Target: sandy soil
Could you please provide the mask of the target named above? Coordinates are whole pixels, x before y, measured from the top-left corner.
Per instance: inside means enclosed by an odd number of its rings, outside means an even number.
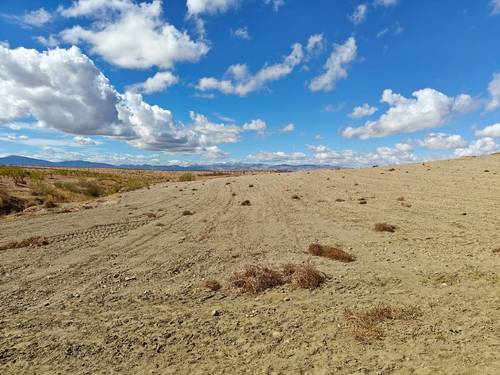
[[[109,198],[87,210],[0,221],[0,244],[36,235],[46,236],[48,246],[7,250],[0,253],[0,373],[5,374],[289,374],[499,374],[500,364],[500,255],[492,251],[500,246],[500,155],[383,168],[272,174],[159,185]],[[223,284],[230,273],[250,264],[279,264],[289,262],[309,262],[328,276],[321,288],[311,291],[285,285],[255,296],[233,294],[225,290],[213,292],[202,287],[204,280],[214,278]],[[383,323],[384,338],[367,345],[354,340],[344,314],[345,309],[364,309],[379,305],[419,307],[422,315],[410,321],[390,321]],[[357,256],[356,262],[342,263],[309,255],[305,249],[315,240],[328,245],[338,245]],[[373,224],[384,221],[399,227],[394,233],[374,232]],[[183,216],[183,210],[192,210],[195,215]],[[252,201],[250,206],[239,205],[245,199]],[[358,204],[363,196],[368,204]],[[396,198],[404,196],[404,205]],[[300,200],[290,198],[298,193]]]

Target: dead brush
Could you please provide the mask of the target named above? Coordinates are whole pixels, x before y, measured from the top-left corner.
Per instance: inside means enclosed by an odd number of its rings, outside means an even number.
[[[15,249],[27,247],[38,247],[46,245],[48,245],[48,241],[43,237],[39,236],[35,236],[19,241],[13,241],[4,245],[0,246],[0,251],[12,249]]]
[[[311,243],[308,248],[308,252],[314,256],[319,256],[343,262],[353,262],[356,258],[352,255],[348,253],[341,249],[335,247],[323,245],[316,243]]]
[[[364,311],[356,311],[349,309],[344,310],[344,315],[351,329],[351,333],[356,340],[364,344],[369,344],[377,339],[381,339],[384,335],[383,329],[379,325],[386,321],[403,320],[407,321],[415,319],[421,315],[421,311],[416,307],[411,306],[403,307],[394,307],[386,305],[380,305]]]
[[[314,289],[318,287],[325,281],[326,277],[323,273],[319,272],[310,265],[306,264],[287,264],[280,266],[268,266],[254,265],[246,267],[243,271],[235,272],[229,277],[227,284],[227,289],[240,294],[256,294],[275,287],[286,284],[292,284],[301,288],[308,289]]]
[[[235,272],[230,276],[227,283],[228,285],[228,289],[241,294],[256,294],[268,289],[281,285],[285,283],[282,273],[272,268],[264,266],[252,265],[241,271]]]
[[[204,287],[211,290],[212,291],[218,291],[221,287],[220,283],[218,281],[211,279],[210,280],[206,280],[204,284]]]
[[[320,286],[324,282],[326,277],[324,273],[320,272],[315,269],[310,265],[306,264],[284,264],[281,271],[283,276],[286,281],[305,289],[314,289]]]
[[[374,230],[378,232],[389,232],[393,233],[398,228],[394,225],[393,225],[385,223],[376,223],[374,226]]]

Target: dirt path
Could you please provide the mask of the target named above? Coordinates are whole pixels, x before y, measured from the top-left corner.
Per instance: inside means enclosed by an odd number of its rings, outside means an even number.
[[[47,237],[48,246],[0,251],[0,374],[68,373],[224,374],[356,374],[497,374],[500,367],[500,255],[491,251],[500,246],[500,154],[486,157],[401,166],[360,170],[322,171],[234,177],[183,183],[168,183],[114,197],[92,209],[0,222],[0,244],[37,235]],[[216,279],[223,283],[230,273],[250,264],[278,264],[309,262],[327,275],[327,281],[313,292],[286,285],[256,296],[239,296],[226,291],[210,292],[201,286],[206,279]],[[365,309],[379,305],[419,307],[422,315],[409,321],[389,321],[382,324],[384,337],[367,345],[354,340],[344,314],[345,309]],[[358,257],[356,262],[346,264],[311,256],[305,250],[312,241],[341,246]],[[397,225],[396,233],[378,233],[371,228],[379,221]],[[191,210],[194,215],[182,215],[184,210]],[[239,204],[248,198],[250,207]],[[359,204],[359,198],[366,198],[367,204]]]

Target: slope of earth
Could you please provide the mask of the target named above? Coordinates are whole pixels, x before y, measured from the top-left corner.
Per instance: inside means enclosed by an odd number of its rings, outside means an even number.
[[[106,198],[110,201],[88,210],[0,221],[0,245],[42,235],[47,245],[0,251],[0,374],[125,374],[282,374],[497,374],[500,367],[500,254],[493,251],[500,247],[500,154],[485,157],[359,170],[330,170],[234,177],[181,183],[167,183]],[[231,273],[252,264],[310,263],[328,277],[318,289],[308,290],[286,285],[255,295],[238,295],[223,286]],[[408,320],[386,320],[378,325],[379,336],[367,343],[357,341],[345,310],[362,311],[382,305],[413,308],[420,313]],[[307,254],[307,246],[314,241],[343,248],[358,258],[352,263],[343,263]],[[397,227],[394,233],[373,231],[374,223],[389,223]],[[223,288],[215,293],[202,286],[207,279],[218,279]]]

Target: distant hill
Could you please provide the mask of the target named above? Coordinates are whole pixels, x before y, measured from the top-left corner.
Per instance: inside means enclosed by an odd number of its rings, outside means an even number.
[[[210,171],[233,170],[267,170],[290,171],[325,168],[339,168],[326,165],[317,166],[319,165],[307,164],[298,165],[282,164],[272,165],[260,163],[218,163],[203,165],[199,165],[195,164],[187,166],[173,165],[155,165],[143,164],[139,165],[129,164],[114,165],[105,163],[98,163],[79,160],[56,162],[14,155],[0,158],[0,165],[26,166],[43,167],[89,168],[110,168],[133,169],[154,170],[177,171]]]

